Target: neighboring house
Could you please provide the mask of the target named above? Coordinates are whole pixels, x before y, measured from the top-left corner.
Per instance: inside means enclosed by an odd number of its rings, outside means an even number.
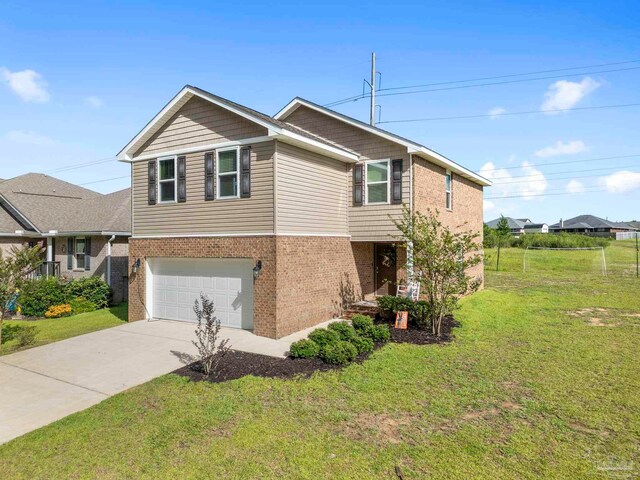
[[[581,215],[567,220],[561,220],[557,223],[550,226],[549,228],[552,233],[568,232],[569,233],[583,233],[598,236],[611,236],[615,237],[615,232],[631,232],[635,230],[633,226],[623,222],[615,222],[592,215]]]
[[[193,302],[202,291],[215,301],[216,315],[225,326],[250,329],[259,335],[278,338],[337,316],[347,304],[360,299],[395,292],[395,284],[404,278],[406,251],[402,242],[394,243],[397,232],[393,222],[401,216],[403,203],[415,211],[438,210],[445,224],[482,233],[482,193],[487,180],[426,147],[296,97],[274,118],[191,86],[184,87],[122,150],[117,158],[132,164],[133,225],[129,251],[131,266],[129,320],[152,318],[194,321]],[[482,277],[482,265],[472,273]]]
[[[544,223],[533,223],[529,218],[522,218],[518,219],[510,217],[504,217],[506,219],[512,234],[517,235],[528,233],[548,233],[549,229],[548,225]],[[486,222],[487,226],[494,229],[496,228],[501,218],[496,218],[496,219]]]
[[[116,303],[126,299],[128,295],[128,240],[131,228],[131,199],[130,188],[105,195],[43,174],[29,173],[0,182],[0,249],[7,253],[12,246],[40,243],[45,247],[44,262],[35,274],[67,277],[100,276],[111,285]]]

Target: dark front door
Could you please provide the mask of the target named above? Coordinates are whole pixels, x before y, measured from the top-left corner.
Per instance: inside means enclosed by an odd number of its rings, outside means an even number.
[[[397,276],[397,262],[396,249],[395,245],[385,244],[375,244],[374,249],[375,284],[375,291],[376,295],[395,295]]]

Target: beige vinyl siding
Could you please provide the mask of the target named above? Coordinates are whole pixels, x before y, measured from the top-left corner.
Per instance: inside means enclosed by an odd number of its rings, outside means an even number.
[[[410,204],[410,179],[409,156],[405,147],[389,141],[344,122],[303,106],[300,106],[287,117],[285,121],[329,140],[339,146],[357,152],[363,160],[403,159],[403,202]],[[370,205],[354,206],[352,193],[353,183],[353,166],[348,167],[348,201],[349,231],[353,241],[393,241],[392,235],[397,235],[397,230],[390,215],[394,218],[399,218],[402,211],[402,205]]]
[[[157,132],[136,152],[135,157],[143,154],[167,152],[181,148],[198,146],[256,137],[267,135],[267,129],[199,97],[193,97]]]
[[[186,155],[186,174],[187,196],[186,202],[148,205],[147,190],[147,160],[133,163],[132,191],[133,207],[133,235],[138,236],[229,234],[266,233],[273,233],[274,202],[273,189],[273,169],[275,142],[270,141],[252,145],[251,156],[251,198],[244,198],[204,201],[204,151]]]
[[[347,210],[347,166],[343,162],[290,145],[277,142],[277,190],[276,213],[278,233],[335,234],[348,235]]]

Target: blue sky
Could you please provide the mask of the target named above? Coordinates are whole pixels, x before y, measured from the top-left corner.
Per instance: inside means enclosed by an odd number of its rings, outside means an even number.
[[[318,5],[305,2],[215,2],[2,2],[0,8],[0,179],[32,171],[42,172],[107,193],[128,186],[128,179],[106,180],[129,175],[128,166],[111,161],[87,167],[62,170],[68,166],[113,157],[184,84],[191,84],[273,115],[296,94],[322,104],[361,93],[363,77],[368,76],[370,51],[377,52],[383,88],[452,81],[581,66],[640,60],[640,10],[636,2],[453,2],[427,3],[324,2]],[[496,185],[485,192],[486,220],[501,214],[549,222],[588,212],[615,220],[640,218],[640,156],[596,161],[590,159],[640,154],[640,107],[619,108],[379,125],[422,143],[472,169],[496,178]],[[640,67],[640,62],[546,74],[557,78],[489,86],[380,97],[381,121],[559,109],[640,103]],[[366,121],[368,117],[367,99],[335,107],[341,112]],[[574,74],[622,68],[634,70],[568,76]]]

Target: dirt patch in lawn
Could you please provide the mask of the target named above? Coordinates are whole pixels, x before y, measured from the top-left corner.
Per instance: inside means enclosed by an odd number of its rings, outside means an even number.
[[[280,358],[252,353],[231,350],[221,361],[216,371],[208,378],[203,372],[198,362],[191,363],[172,372],[181,376],[187,377],[194,381],[207,381],[218,383],[241,378],[248,375],[271,378],[282,378],[307,377],[318,371],[328,371],[344,368],[343,366],[328,364],[317,358],[306,359],[286,357],[288,358]],[[395,329],[390,321],[391,343],[410,343],[420,345],[425,345],[450,342],[453,338],[452,329],[460,324],[451,317],[447,317],[443,320],[441,337],[437,337],[427,331],[410,328],[406,330]],[[360,363],[367,359],[370,354],[360,354],[354,362]],[[375,349],[381,348],[382,344],[376,344]]]
[[[598,308],[595,307],[591,308],[584,308],[568,312],[570,316],[583,318],[588,326],[599,327],[616,327],[621,325],[621,323],[613,321],[607,317],[618,315],[619,313],[607,308]]]
[[[415,424],[418,417],[408,414],[400,414],[400,416],[395,416],[385,413],[361,413],[347,423],[339,432],[351,439],[357,440],[366,439],[371,439],[372,433],[376,440],[382,443],[397,444],[408,441],[403,434],[403,431]]]

